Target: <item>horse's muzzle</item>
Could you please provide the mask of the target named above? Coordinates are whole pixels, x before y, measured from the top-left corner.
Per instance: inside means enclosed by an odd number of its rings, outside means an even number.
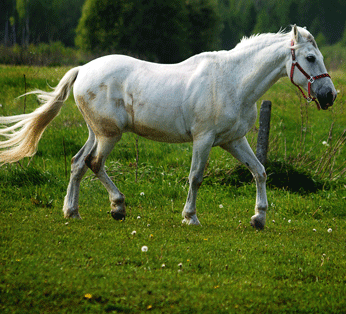
[[[317,98],[321,108],[323,109],[321,110],[326,110],[333,105],[334,102],[337,96],[337,93],[332,92],[334,91],[330,91],[326,93],[321,95],[318,95]]]

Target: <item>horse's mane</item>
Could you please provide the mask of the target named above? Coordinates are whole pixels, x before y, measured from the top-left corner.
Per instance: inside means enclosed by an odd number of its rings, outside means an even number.
[[[274,40],[281,39],[281,38],[289,36],[292,32],[293,31],[287,32],[284,30],[286,29],[281,29],[276,33],[270,33],[256,34],[252,35],[249,37],[244,36],[241,40],[239,44],[237,44],[235,48],[238,49],[238,48],[242,49],[248,47],[256,45],[256,43],[260,44],[267,40],[268,42]],[[315,40],[313,36],[304,28],[299,28],[300,33],[302,36],[306,41],[306,43],[311,43],[314,47],[318,48]],[[305,43],[301,43],[288,48],[298,49]]]
[[[285,36],[287,36],[288,33],[285,32],[285,30],[281,30],[280,28],[279,32],[275,33],[267,33],[255,34],[248,37],[244,36],[241,40],[240,43],[237,44],[235,48],[243,48],[247,46],[251,46],[256,44],[257,41],[259,43],[266,39],[269,41],[273,39],[281,38]]]

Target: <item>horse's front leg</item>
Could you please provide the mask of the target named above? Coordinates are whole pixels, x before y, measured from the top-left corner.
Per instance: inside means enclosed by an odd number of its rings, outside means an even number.
[[[257,194],[256,200],[255,215],[251,219],[251,225],[258,229],[263,229],[265,224],[266,218],[266,213],[268,206],[267,198],[266,193],[266,174],[265,169],[254,154],[245,137],[244,137],[239,140],[231,142],[221,146],[224,149],[230,153],[250,170],[254,177],[256,182]]]
[[[201,136],[201,135],[194,139],[193,146],[193,151],[191,167],[189,177],[189,189],[187,199],[182,214],[183,218],[184,218],[182,222],[191,225],[200,225],[199,221],[196,214],[196,204],[197,194],[198,190],[202,183],[203,179],[203,175],[205,167],[214,139],[212,135],[208,134],[208,135]]]

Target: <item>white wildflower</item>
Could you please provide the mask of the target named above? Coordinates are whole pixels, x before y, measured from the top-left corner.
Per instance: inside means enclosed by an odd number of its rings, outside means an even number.
[[[136,233],[135,229],[134,231],[132,231],[131,235],[135,235]]]
[[[328,230],[328,233],[331,233],[332,231],[332,229],[330,227]]]
[[[329,147],[330,146],[327,141],[323,141],[322,144],[323,145]]]
[[[221,205],[220,203],[219,208],[221,208],[222,210],[223,206],[222,203]]]
[[[141,191],[140,196],[144,196],[145,194],[146,193],[142,192]]]
[[[142,246],[141,251],[143,252],[147,252],[148,251],[148,247],[146,246]]]

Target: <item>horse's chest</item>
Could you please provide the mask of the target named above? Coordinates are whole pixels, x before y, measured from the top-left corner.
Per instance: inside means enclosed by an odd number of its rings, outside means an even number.
[[[253,126],[256,120],[257,116],[257,112],[256,105],[252,107],[248,108],[248,110],[242,110],[234,113],[230,115],[225,115],[223,119],[220,119],[220,122],[218,126],[218,131],[216,135],[215,144],[213,145],[220,145],[232,141],[236,140],[245,136]]]

